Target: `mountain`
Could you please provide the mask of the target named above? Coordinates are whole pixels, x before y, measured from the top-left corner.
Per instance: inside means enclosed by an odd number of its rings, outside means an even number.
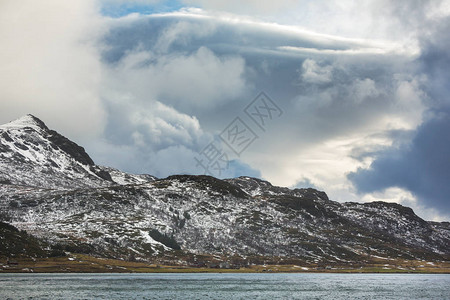
[[[84,148],[71,141],[55,131],[51,130],[39,119],[31,115],[27,115],[19,119],[0,126],[0,182],[8,184],[44,187],[54,189],[66,189],[108,186],[116,184],[138,183],[156,179],[152,176],[127,174],[114,169],[97,166],[86,152]]]
[[[308,264],[359,264],[377,260],[409,259],[414,260],[449,261],[450,253],[450,222],[427,222],[416,215],[412,209],[398,204],[381,202],[363,203],[341,203],[330,200],[324,192],[313,189],[292,189],[274,186],[268,182],[257,178],[243,177],[221,180],[210,176],[178,175],[160,179],[150,175],[133,175],[111,168],[96,165],[83,148],[49,128],[34,116],[28,115],[0,127],[0,221],[9,223],[53,248],[73,252],[127,260],[187,262],[194,256],[208,257],[217,260],[227,260],[231,257],[249,262],[260,263],[269,260],[280,262],[298,261]],[[9,238],[0,236],[4,241]]]

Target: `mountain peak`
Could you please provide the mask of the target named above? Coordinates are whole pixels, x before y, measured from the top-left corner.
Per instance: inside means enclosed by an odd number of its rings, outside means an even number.
[[[48,128],[43,121],[31,114],[28,114],[6,124],[0,126],[0,127],[4,129],[21,128],[30,127],[36,129],[41,129],[48,130]]]

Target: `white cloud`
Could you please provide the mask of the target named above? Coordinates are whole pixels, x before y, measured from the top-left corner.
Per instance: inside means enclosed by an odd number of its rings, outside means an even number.
[[[108,101],[109,120],[105,134],[105,138],[98,141],[93,141],[87,145],[88,150],[97,158],[97,163],[114,166],[123,170],[132,170],[139,173],[149,173],[153,175],[162,177],[174,174],[192,172],[195,168],[194,155],[199,152],[200,148],[209,141],[212,137],[203,131],[196,117],[184,114],[156,100],[149,99],[144,103],[132,97],[117,94]]]
[[[154,48],[155,51],[164,53],[168,51],[170,46],[174,43],[180,44],[186,46],[193,38],[204,37],[210,35],[215,31],[217,26],[214,22],[210,22],[205,24],[197,24],[186,22],[181,21],[163,30],[163,31],[159,37]]]
[[[379,96],[381,93],[377,88],[375,83],[373,79],[368,78],[364,78],[366,79],[356,79],[353,85],[352,84],[351,92],[352,98],[356,103],[360,103],[368,99],[372,99]]]
[[[302,79],[306,81],[306,82],[317,83],[327,83],[331,81],[332,73],[332,66],[328,65],[329,66],[320,67],[314,60],[310,59],[307,59],[303,62],[302,67]]]
[[[234,56],[222,58],[216,56],[207,48],[201,46],[193,55],[189,56],[171,57],[163,58],[158,64],[155,76],[158,83],[159,91],[160,95],[168,97],[184,108],[190,107],[199,108],[199,107],[206,108],[219,105],[218,101],[234,100],[245,90],[245,80],[243,75],[245,64],[244,60],[238,56]]]
[[[0,76],[0,118],[2,123],[28,113],[34,114],[62,132],[78,138],[95,135],[102,131],[104,116],[99,95],[99,83],[101,75],[101,66],[96,39],[102,32],[101,20],[96,16],[96,6],[90,1],[64,1],[52,0],[39,2],[7,0],[0,3]]]
[[[118,64],[108,68],[107,77],[103,84],[108,94],[107,98],[111,98],[113,93],[132,94],[135,99],[145,103],[149,98],[158,99],[165,99],[165,102],[185,111],[193,112],[199,109],[207,109],[215,107],[225,101],[233,101],[246,89],[243,74],[245,67],[245,61],[238,56],[218,57],[211,51],[205,47],[201,47],[192,54],[174,54],[162,55],[147,51],[132,51],[121,60]]]
[[[261,13],[268,14],[277,13],[295,5],[296,1],[294,0],[280,0],[276,1],[268,0],[248,0],[244,1],[234,0],[183,0],[184,4],[191,5],[200,6],[204,8],[209,9],[227,11],[235,13],[253,14],[257,14]]]
[[[395,118],[391,116],[390,121],[395,128],[408,130],[413,129],[422,124],[423,114],[426,109],[425,103],[427,102],[427,96],[419,87],[421,79],[414,78],[409,80],[405,79],[400,79],[395,92],[395,100],[397,108],[402,112],[402,118]]]
[[[333,1],[323,0],[312,1],[308,0],[283,0],[279,1],[263,0],[249,0],[245,1],[231,0],[184,0],[185,5],[192,5],[206,9],[256,17],[262,20],[306,28],[311,31],[337,36],[370,40],[381,40],[401,43],[406,46],[406,51],[418,52],[417,33],[424,29],[430,20],[446,17],[450,14],[450,1],[446,0],[404,1],[378,0],[366,0],[362,1],[346,0]]]

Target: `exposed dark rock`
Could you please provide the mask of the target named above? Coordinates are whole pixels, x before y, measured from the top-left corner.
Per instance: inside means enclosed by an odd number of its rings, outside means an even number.
[[[55,131],[49,130],[47,137],[54,145],[62,150],[71,156],[76,160],[81,163],[85,165],[94,165],[93,161],[87,153],[86,153],[84,148],[80,146],[61,135]]]

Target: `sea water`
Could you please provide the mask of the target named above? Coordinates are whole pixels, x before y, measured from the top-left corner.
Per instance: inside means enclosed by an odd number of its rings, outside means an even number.
[[[450,299],[450,275],[446,274],[311,274],[304,273],[290,274],[199,274],[187,273],[185,274],[0,274],[0,299],[7,299],[248,299],[400,299]]]

